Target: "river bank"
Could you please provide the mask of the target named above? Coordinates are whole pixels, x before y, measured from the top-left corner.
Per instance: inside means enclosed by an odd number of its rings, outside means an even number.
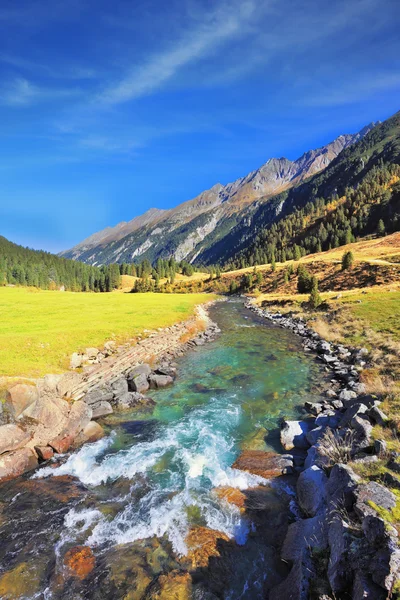
[[[127,344],[119,347],[108,341],[102,350],[90,348],[83,354],[74,353],[71,358],[71,368],[76,369],[60,375],[47,374],[44,378],[8,386],[5,403],[0,405],[0,482],[20,475],[35,468],[41,463],[50,459],[56,454],[62,454],[87,442],[92,442],[102,438],[105,431],[96,421],[115,412],[141,406],[150,406],[154,403],[147,394],[152,389],[157,389],[172,384],[176,373],[173,362],[176,357],[181,356],[190,349],[212,340],[219,331],[217,325],[210,320],[207,310],[212,303],[196,307],[195,315],[186,321],[168,327],[146,332],[147,336],[134,346]]]
[[[246,306],[258,315],[300,336],[305,352],[312,352],[331,374],[331,387],[326,391],[324,400],[318,403],[306,402],[304,407],[308,415],[300,421],[282,421],[280,437],[282,446],[287,451],[295,449],[303,452],[304,462],[298,467],[297,498],[301,511],[301,517],[289,527],[280,556],[292,566],[288,578],[270,593],[271,600],[284,597],[293,599],[341,597],[362,598],[398,598],[400,571],[400,550],[398,544],[398,514],[400,481],[396,475],[400,470],[397,452],[389,451],[383,439],[372,439],[373,426],[386,426],[388,418],[379,407],[381,400],[368,394],[359,376],[363,369],[371,366],[368,349],[348,348],[342,345],[329,343],[306,325],[304,319],[270,312],[256,306],[253,301],[248,301]]]

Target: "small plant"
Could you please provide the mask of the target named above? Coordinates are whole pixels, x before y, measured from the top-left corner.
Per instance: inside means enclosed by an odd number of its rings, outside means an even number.
[[[354,256],[352,252],[348,251],[343,254],[342,261],[342,270],[346,270],[351,268],[354,262]]]
[[[355,433],[351,431],[346,432],[344,435],[340,435],[339,433],[328,428],[324,434],[320,439],[318,443],[320,454],[328,460],[328,465],[332,466],[338,463],[342,463],[346,464],[350,459],[355,437]]]

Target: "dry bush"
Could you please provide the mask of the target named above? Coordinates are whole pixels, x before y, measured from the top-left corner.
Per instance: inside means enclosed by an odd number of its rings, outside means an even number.
[[[355,438],[355,433],[352,431],[348,431],[341,435],[339,433],[328,428],[318,442],[319,452],[320,454],[328,459],[329,466],[332,466],[338,463],[348,463],[351,457],[351,452]]]
[[[185,343],[191,340],[206,329],[206,324],[204,320],[199,319],[194,322],[190,324],[186,327],[186,331],[182,335],[180,338],[180,343]]]
[[[371,369],[366,369],[360,373],[360,381],[365,385],[366,389],[366,393],[381,396],[386,395],[392,393],[394,385],[394,379],[388,375],[383,374],[378,368],[369,368]]]
[[[322,318],[318,318],[312,322],[312,326],[313,330],[317,333],[324,339],[330,342],[335,342],[341,340],[342,337],[340,329],[337,325],[329,323]]]

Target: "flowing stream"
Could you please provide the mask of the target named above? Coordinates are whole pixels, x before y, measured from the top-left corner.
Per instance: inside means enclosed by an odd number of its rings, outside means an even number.
[[[131,600],[152,598],[250,600],[265,598],[266,591],[285,574],[277,552],[277,545],[295,511],[289,479],[271,484],[262,477],[231,467],[240,453],[247,450],[280,451],[277,425],[281,417],[298,417],[305,399],[317,399],[324,374],[312,357],[304,353],[298,339],[291,333],[266,323],[245,309],[239,300],[230,300],[212,307],[211,316],[223,331],[216,341],[197,348],[178,361],[178,378],[173,386],[153,393],[156,406],[153,411],[141,414],[134,412],[112,415],[107,422],[107,436],[37,470],[34,474],[0,486],[0,598],[81,599],[123,598]],[[213,532],[219,532],[220,539],[208,559],[201,554],[201,547],[210,548]],[[91,547],[90,553],[77,553],[73,565],[68,558],[81,546]],[[232,492],[241,491],[246,498],[245,506],[233,500]],[[200,553],[193,555],[193,538]],[[230,491],[231,496],[218,493],[221,489]]]

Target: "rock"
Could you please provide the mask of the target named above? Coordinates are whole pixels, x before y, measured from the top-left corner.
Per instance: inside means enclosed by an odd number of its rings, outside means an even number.
[[[139,375],[145,375],[146,379],[151,373],[151,369],[149,365],[145,363],[138,365],[130,370],[127,376],[128,379],[133,379]]]
[[[25,447],[11,452],[2,454],[0,457],[0,481],[11,479],[37,467],[38,465],[38,461],[36,456],[32,449]]]
[[[381,545],[390,538],[390,531],[387,525],[383,519],[378,516],[372,515],[367,515],[363,520],[362,524],[362,528],[365,536],[368,541],[371,545],[377,546]],[[396,530],[392,527],[393,532],[392,534],[395,538],[398,535]]]
[[[311,446],[317,443],[317,442],[324,434],[326,430],[326,426],[319,426],[312,430],[307,433],[306,436],[308,441]]]
[[[326,500],[326,490],[327,478],[323,471],[318,466],[314,465],[300,473],[297,483],[297,491],[298,501],[301,508],[306,515],[313,517],[324,507]]]
[[[349,554],[353,539],[349,531],[349,525],[342,519],[336,518],[331,521],[329,526],[328,539],[330,550],[330,555],[328,567],[328,579],[334,594],[344,591],[348,588],[352,581],[352,573],[351,566],[349,562]]]
[[[0,427],[0,455],[6,452],[10,452],[18,449],[24,446],[28,443],[32,436],[31,434],[23,430],[15,424],[7,424]]]
[[[393,587],[400,578],[400,550],[397,545],[396,541],[390,540],[384,546],[375,553],[369,567],[374,582],[389,592],[393,592]]]
[[[86,348],[85,353],[87,356],[89,360],[93,360],[97,359],[99,352],[100,352],[99,349],[92,347],[88,348]]]
[[[124,395],[124,394],[128,393],[128,382],[126,378],[124,377],[120,377],[115,381],[111,384],[111,388],[115,397],[117,398]]]
[[[379,425],[384,426],[388,420],[388,419],[387,415],[376,406],[374,406],[368,411],[368,415],[372,420],[372,421]]]
[[[131,390],[135,392],[141,393],[145,392],[150,388],[150,384],[149,383],[146,375],[142,373],[128,380],[129,388]]]
[[[116,342],[111,340],[112,341],[107,341],[104,345],[104,354],[107,356],[112,354],[115,353],[116,349]]]
[[[93,442],[97,441],[102,438],[105,434],[104,430],[98,423],[94,421],[90,421],[84,428],[82,432],[88,442]]]
[[[70,447],[74,440],[90,421],[92,417],[92,410],[84,401],[76,401],[72,406],[69,414],[67,423],[63,430],[55,437],[49,441],[49,445],[58,453],[65,453]]]
[[[328,389],[325,393],[328,398],[336,398],[337,396],[337,392],[332,389]]]
[[[380,456],[384,456],[387,452],[387,445],[385,441],[377,439],[377,440],[374,441],[374,449],[377,455]]]
[[[339,393],[339,399],[343,401],[345,403],[355,399],[357,396],[356,392],[353,391],[348,389],[346,389]]]
[[[79,353],[75,352],[71,355],[70,362],[70,368],[72,369],[76,369],[81,367],[84,361],[83,356],[82,354],[77,354]]]
[[[76,388],[82,383],[83,377],[80,373],[72,372],[64,373],[58,382],[56,388],[58,393],[61,397],[72,398],[72,391]]]
[[[175,379],[177,371],[177,369],[176,368],[169,365],[164,365],[166,366],[159,366],[155,369],[155,373],[159,375],[166,375],[171,377]]]
[[[305,421],[288,421],[284,420],[281,425],[280,434],[280,440],[282,445],[285,450],[291,450],[294,448],[308,448],[310,445],[307,439],[306,434],[312,429],[311,424]]]
[[[356,490],[356,503],[354,508],[359,517],[364,518],[369,515],[376,516],[377,514],[374,505],[389,510],[396,506],[396,497],[392,492],[382,485],[375,482],[371,481],[367,483],[359,485]]]
[[[312,414],[317,415],[322,412],[323,408],[323,405],[320,403],[314,403],[306,401],[304,405],[306,410]]]
[[[320,341],[317,346],[317,352],[320,354],[331,353],[331,346],[328,342],[324,341]]]
[[[352,600],[385,600],[387,597],[383,589],[372,581],[372,578],[368,574],[358,571],[355,576],[352,591]]]
[[[52,448],[49,446],[35,446],[34,449],[40,460],[45,461],[49,460],[50,459],[54,456],[54,452]]]
[[[13,386],[7,391],[6,398],[6,409],[14,419],[18,418],[26,408],[38,400],[39,396],[38,390],[35,385],[27,384],[18,384]]]
[[[167,375],[163,375],[151,374],[149,377],[150,388],[153,389],[163,388],[167,386],[172,384],[174,380],[173,379],[172,377]]]
[[[191,528],[185,540],[188,550],[188,558],[191,562],[191,568],[195,569],[208,566],[210,557],[219,557],[220,555],[218,548],[219,540],[229,541],[229,538],[222,532],[200,526],[196,526]]]
[[[269,600],[309,600],[310,579],[315,576],[314,570],[309,556],[303,556],[301,560],[296,561],[293,565],[289,575],[284,581],[272,589],[269,595]]]
[[[64,564],[70,573],[72,575],[83,581],[93,570],[95,566],[95,557],[90,547],[86,546],[77,546],[68,550],[64,557]]]
[[[364,404],[356,403],[347,408],[340,421],[339,426],[344,427],[348,426],[352,419],[357,415],[366,413],[368,409]]]
[[[304,468],[307,469],[314,465],[321,467],[328,466],[330,460],[320,452],[320,449],[317,443],[309,448],[307,454],[304,464]]]
[[[338,410],[341,410],[339,409],[343,408],[343,403],[342,401],[338,399],[333,399],[331,403],[334,408]]]
[[[104,384],[97,387],[87,393],[84,397],[84,402],[89,405],[91,405],[100,402],[109,402],[113,399],[114,395],[112,388],[108,384]]]
[[[108,415],[113,413],[113,409],[110,403],[106,401],[102,401],[92,404],[91,403],[92,414],[91,418],[93,419],[97,419]]]
[[[355,384],[354,384],[352,389],[357,395],[361,395],[366,393],[366,387],[364,383],[359,382]]]
[[[371,436],[373,427],[369,420],[367,416],[363,414],[360,414],[352,418],[350,425],[354,430],[356,434],[356,444],[357,450],[368,448],[371,444]]]
[[[311,518],[300,519],[289,525],[288,529],[281,552],[281,556],[282,560],[287,561],[294,562],[302,558],[303,554],[309,549],[316,551],[321,551],[326,549],[328,544],[327,534],[328,530],[328,521],[326,512],[323,512]]]
[[[240,455],[232,466],[233,468],[249,472],[258,475],[267,479],[273,478],[282,475],[284,471],[293,467],[293,463],[292,459],[272,452],[267,452],[260,450],[245,450]]]
[[[326,492],[328,501],[334,509],[339,506],[342,506],[348,510],[351,510],[356,498],[355,491],[360,479],[348,465],[340,463],[336,463],[333,467],[330,473],[329,479],[326,486]]]

